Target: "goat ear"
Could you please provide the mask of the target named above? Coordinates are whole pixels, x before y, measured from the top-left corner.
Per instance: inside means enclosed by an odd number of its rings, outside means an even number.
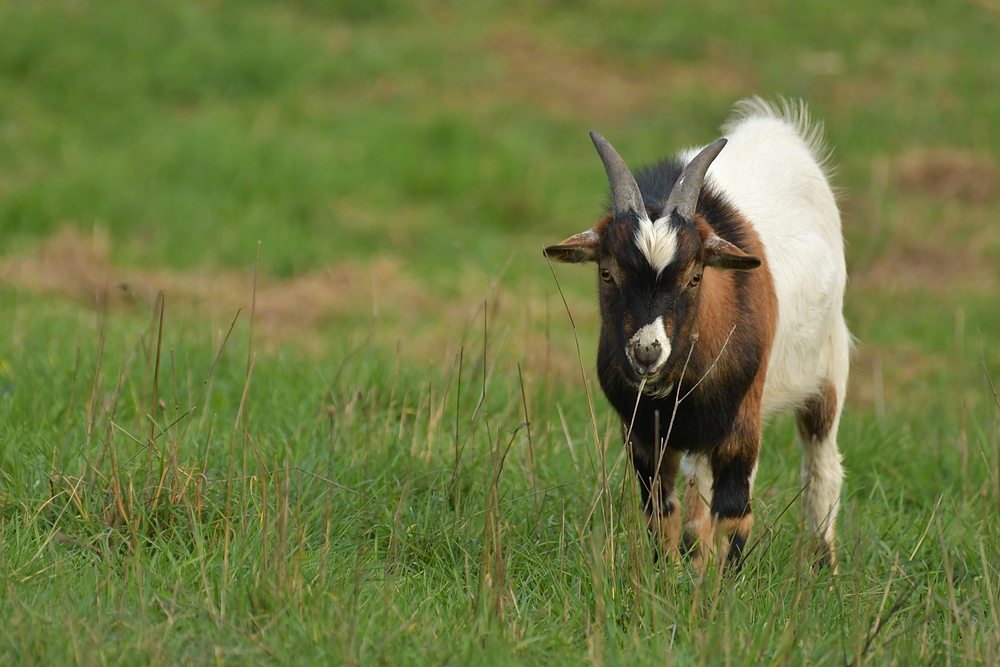
[[[705,265],[722,269],[747,271],[759,267],[762,261],[758,258],[747,254],[734,245],[714,234],[710,234],[703,243],[703,260]]]
[[[554,261],[562,263],[582,263],[597,260],[601,241],[600,235],[592,229],[570,237],[561,243],[549,246],[544,249],[545,256]]]
[[[609,213],[604,216],[589,230],[570,237],[559,244],[546,247],[543,252],[550,260],[562,263],[582,263],[597,260],[605,231],[613,218],[613,214]]]

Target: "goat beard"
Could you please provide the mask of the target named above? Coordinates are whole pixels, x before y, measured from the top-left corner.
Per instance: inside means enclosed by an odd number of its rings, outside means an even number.
[[[665,382],[655,379],[647,382],[642,388],[642,394],[650,398],[657,399],[663,399],[670,395],[674,387],[674,381]],[[642,385],[637,385],[637,388]]]

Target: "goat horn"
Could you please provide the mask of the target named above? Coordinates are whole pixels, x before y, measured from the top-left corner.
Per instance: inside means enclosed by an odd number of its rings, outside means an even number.
[[[590,136],[603,162],[610,187],[613,208],[616,219],[622,214],[630,212],[643,215],[645,211],[641,193],[634,177],[624,161],[617,152],[605,138],[595,131],[591,131]]]
[[[663,209],[662,217],[668,216],[675,210],[682,217],[687,220],[692,220],[694,215],[701,189],[709,166],[722,150],[727,143],[727,139],[720,138],[700,151],[684,169],[674,185]]]

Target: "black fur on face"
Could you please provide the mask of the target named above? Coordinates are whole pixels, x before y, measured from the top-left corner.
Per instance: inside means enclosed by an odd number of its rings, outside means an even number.
[[[690,345],[690,337],[698,306],[699,282],[703,270],[701,240],[694,222],[675,218],[669,222],[675,233],[676,249],[672,260],[657,273],[636,243],[639,226],[638,215],[610,222],[604,236],[598,260],[598,284],[602,323],[599,357],[616,360],[614,365],[624,371],[628,383],[637,388],[645,375],[647,394],[665,389],[680,376]],[[630,341],[640,328],[654,324],[659,318],[671,350],[667,359],[654,375],[639,374],[629,356]]]
[[[700,193],[694,220],[684,219],[675,209],[668,220],[659,220],[683,166],[678,161],[664,161],[634,174],[642,199],[642,211],[610,206],[592,228],[544,249],[550,261],[573,263],[596,262],[602,323],[597,366],[602,388],[623,419],[629,421],[636,405],[636,392],[640,385],[649,400],[664,400],[680,387],[682,376],[700,377],[712,362],[695,348],[699,326],[730,328],[718,322],[707,322],[698,314],[713,283],[723,281],[713,307],[718,308],[719,294],[731,295],[725,317],[745,314],[750,322],[757,321],[752,313],[741,313],[752,306],[746,292],[748,271],[758,267],[762,261],[740,249],[748,243],[746,223],[724,197],[704,187]],[[749,363],[759,356],[743,349],[745,331],[730,344],[730,353]],[[729,277],[709,273],[708,288],[699,284],[706,267],[724,271]],[[636,240],[641,234],[646,240],[641,249]],[[755,373],[748,367],[746,374],[751,380]],[[673,241],[663,242],[667,234]]]

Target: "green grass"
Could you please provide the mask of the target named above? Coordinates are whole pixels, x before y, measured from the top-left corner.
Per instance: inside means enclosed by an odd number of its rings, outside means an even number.
[[[333,266],[363,267],[390,257],[399,272],[366,290],[330,283],[350,295],[347,304],[275,334],[264,306],[201,308],[168,289],[165,309],[138,299],[97,308],[64,292],[38,293],[10,278],[0,292],[0,664],[766,664],[997,664],[1000,653],[1000,405],[989,383],[1000,381],[1000,181],[986,168],[965,177],[994,189],[984,197],[942,195],[936,181],[907,182],[906,161],[930,149],[1000,163],[1000,67],[995,38],[1000,16],[989,3],[711,3],[665,10],[646,2],[424,3],[301,0],[297,2],[0,2],[0,277],[9,260],[33,257],[64,225],[109,242],[115,276],[152,270],[202,281],[252,272],[259,251],[261,284],[288,284]],[[698,580],[689,564],[654,563],[613,415],[600,393],[588,398],[569,320],[539,248],[590,225],[607,185],[585,130],[600,129],[633,165],[713,137],[735,99],[757,94],[803,96],[826,124],[839,172],[851,278],[845,312],[860,343],[840,438],[848,473],[839,525],[839,574],[812,571],[798,500],[798,452],[791,420],[779,419],[765,428],[750,554],[740,575]],[[591,391],[596,320],[591,272],[572,267],[556,269],[578,327]]]
[[[796,457],[791,424],[783,419],[768,428],[758,484],[756,544],[741,576],[698,583],[689,567],[653,563],[613,421],[599,402],[597,448],[580,389],[551,390],[529,374],[526,379],[531,440],[524,422],[518,370],[503,348],[488,350],[484,399],[480,341],[471,341],[463,355],[461,392],[453,359],[430,370],[369,350],[316,363],[293,352],[253,357],[252,374],[247,375],[248,328],[238,327],[223,347],[224,332],[165,321],[162,340],[156,318],[110,316],[102,323],[58,304],[15,305],[7,296],[3,369],[3,543],[4,628],[0,640],[4,663],[275,662],[282,664],[388,661],[481,663],[674,660],[680,663],[754,662],[763,654],[779,662],[938,659],[991,663],[996,654],[997,477],[996,407],[970,411],[964,430],[913,430],[848,411],[841,430],[850,470],[840,528],[840,574],[812,573],[798,513]],[[558,419],[562,409],[575,444],[571,453]]]

